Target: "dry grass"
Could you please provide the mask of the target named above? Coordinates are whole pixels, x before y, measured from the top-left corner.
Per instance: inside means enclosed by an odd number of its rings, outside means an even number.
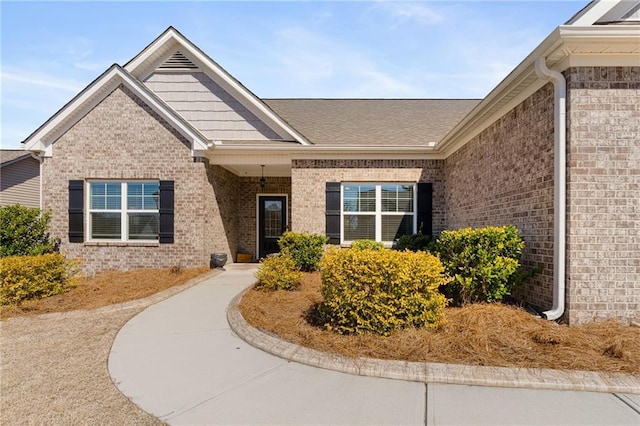
[[[209,271],[208,267],[174,272],[170,270],[147,270],[128,272],[110,272],[84,279],[70,292],[17,307],[2,308],[2,318],[16,317],[0,322],[0,403],[1,423],[9,425],[33,424],[60,425],[108,424],[119,425],[157,425],[163,423],[139,409],[113,385],[107,367],[107,360],[114,338],[122,326],[131,318],[147,306],[158,301],[158,298],[142,299],[136,306],[120,305],[111,309],[90,309],[141,298],[187,282],[192,278]],[[85,309],[58,316],[34,316],[40,313],[67,311]]]
[[[180,269],[173,268],[155,269],[144,269],[126,272],[114,271],[108,271],[89,277],[82,277],[78,279],[78,284],[66,293],[38,300],[26,301],[17,306],[0,306],[0,320],[18,316],[32,316],[47,313],[90,309],[129,301],[143,298],[168,288],[183,284],[189,280],[210,270],[207,266],[202,268]]]
[[[569,327],[533,317],[522,309],[496,304],[482,304],[446,309],[446,323],[439,331],[430,331],[410,329],[384,337],[371,335],[343,336],[335,334],[309,324],[305,318],[312,307],[321,300],[319,274],[306,274],[300,291],[267,292],[252,290],[246,293],[240,304],[241,313],[250,324],[278,335],[289,341],[326,352],[337,353],[352,357],[366,357],[426,362],[458,363],[476,365],[505,366],[635,373],[640,373],[640,329],[608,321]]]

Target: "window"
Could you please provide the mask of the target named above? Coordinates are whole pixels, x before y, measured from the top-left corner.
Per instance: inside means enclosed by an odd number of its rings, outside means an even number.
[[[122,182],[110,181],[91,181],[89,185],[89,218],[88,223],[90,240],[121,241],[157,241],[159,233],[159,182],[135,181]]]
[[[344,183],[341,187],[342,206],[341,211],[341,230],[342,242],[349,242],[360,239],[370,239],[383,242],[391,243],[402,235],[415,233],[416,224],[416,215],[415,211],[416,199],[415,184],[391,183],[378,184],[370,183]]]

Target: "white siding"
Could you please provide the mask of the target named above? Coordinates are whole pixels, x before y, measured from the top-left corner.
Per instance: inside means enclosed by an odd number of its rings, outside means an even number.
[[[31,207],[40,207],[40,189],[39,162],[32,158],[27,158],[0,168],[0,206],[4,206],[14,204],[19,204]]]
[[[148,87],[206,136],[213,140],[278,140],[282,138],[266,125],[221,87],[202,72],[158,72],[153,74],[144,82]]]

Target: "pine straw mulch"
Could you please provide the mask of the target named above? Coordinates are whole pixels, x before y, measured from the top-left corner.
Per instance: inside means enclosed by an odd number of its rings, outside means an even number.
[[[0,319],[4,320],[13,317],[33,316],[45,313],[92,309],[104,306],[126,302],[143,298],[175,286],[183,284],[195,277],[210,271],[209,267],[205,266],[198,268],[185,268],[143,269],[125,272],[117,271],[106,271],[93,276],[81,277],[77,279],[77,285],[73,287],[66,293],[42,299],[26,301],[18,305],[0,306]]]
[[[306,319],[313,306],[321,301],[319,273],[305,275],[300,291],[269,292],[252,289],[245,294],[240,303],[240,311],[248,323],[256,327],[276,334],[288,341],[321,351],[340,354],[350,357],[365,357],[382,359],[492,366],[640,373],[640,328],[622,325],[613,321],[603,321],[570,327],[534,317],[521,308],[497,304],[479,304],[458,308],[447,308],[445,312],[446,323],[439,331],[431,331],[412,329],[394,333],[387,337],[368,335],[341,336],[312,325]]]

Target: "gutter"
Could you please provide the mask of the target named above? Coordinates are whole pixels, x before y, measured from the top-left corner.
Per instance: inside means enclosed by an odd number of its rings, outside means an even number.
[[[542,313],[547,320],[557,320],[564,314],[565,308],[566,276],[566,142],[566,81],[562,73],[550,70],[546,64],[546,58],[538,57],[535,61],[535,71],[540,78],[553,83],[555,91],[554,96],[554,258],[553,287],[553,307],[549,310]]]

